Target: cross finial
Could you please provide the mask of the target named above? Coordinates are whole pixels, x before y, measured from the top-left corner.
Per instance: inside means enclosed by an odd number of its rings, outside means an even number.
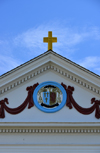
[[[48,50],[52,50],[52,43],[57,42],[57,37],[52,37],[52,31],[48,31],[48,37],[44,37],[43,39],[43,43],[44,42],[48,43]]]

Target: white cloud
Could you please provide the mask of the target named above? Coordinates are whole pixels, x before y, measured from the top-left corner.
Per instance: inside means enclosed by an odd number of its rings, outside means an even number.
[[[74,27],[68,28],[70,27],[63,26],[59,23],[58,22],[54,24],[51,24],[53,23],[41,25],[35,28],[30,29],[23,33],[18,35],[14,40],[14,45],[19,46],[21,46],[27,48],[31,51],[33,52],[33,48],[34,50],[34,54],[37,47],[40,55],[42,49],[43,51],[47,50],[47,43],[43,43],[43,37],[47,37],[48,35],[48,31],[53,31],[53,37],[57,37],[58,40],[57,43],[53,43],[53,50],[54,50],[59,53],[61,53],[61,51],[59,50],[65,49],[67,55],[70,51],[70,53],[76,50],[75,47],[75,45],[77,45],[82,42],[89,39],[100,39],[100,29],[96,27],[88,28],[82,28],[79,32],[77,29],[79,28],[72,28]]]
[[[87,57],[83,59],[80,59],[82,60],[78,62],[79,64],[80,65],[88,69],[91,69],[91,67],[94,72],[98,72],[100,75],[100,57],[94,56],[90,56],[88,57]]]
[[[99,40],[100,38],[100,29],[97,27],[92,27],[91,30],[91,36],[95,37],[94,38]]]
[[[3,73],[19,65],[20,64],[19,59],[20,59],[22,63],[42,53],[47,50],[47,43],[43,43],[43,37],[47,37],[48,35],[48,31],[53,31],[53,37],[57,37],[57,43],[53,43],[53,50],[65,57],[69,58],[74,55],[72,53],[79,49],[78,46],[81,42],[85,42],[86,40],[93,39],[100,39],[100,30],[98,27],[84,28],[85,27],[79,29],[78,27],[66,27],[65,24],[57,22],[54,23],[52,23],[44,24],[39,26],[28,30],[16,36],[15,38],[7,40],[4,41],[0,40],[0,60],[0,73]],[[97,61],[96,61],[98,57],[94,57],[90,56],[92,57],[86,57],[81,63],[79,60],[80,65],[81,65],[87,68],[93,68],[98,69],[98,65]],[[17,56],[15,61],[15,51]],[[24,60],[22,59],[27,58]]]
[[[6,56],[0,55],[0,75],[6,72],[11,70],[12,69],[16,67],[21,63],[9,56]]]
[[[92,67],[96,67],[100,62],[100,57],[94,56],[91,56],[87,57],[84,59],[80,61],[80,65],[84,67],[91,68]]]

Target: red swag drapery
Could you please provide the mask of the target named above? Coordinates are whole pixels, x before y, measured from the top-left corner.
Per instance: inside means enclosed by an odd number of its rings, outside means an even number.
[[[26,107],[28,104],[28,109],[29,109],[34,106],[33,95],[33,93],[35,89],[39,84],[37,83],[32,86],[26,88],[26,89],[28,92],[27,98],[25,100],[19,107],[15,108],[10,108],[5,104],[9,104],[8,100],[6,97],[5,99],[0,101],[0,118],[5,118],[5,109],[8,113],[13,114],[17,114],[23,111]]]

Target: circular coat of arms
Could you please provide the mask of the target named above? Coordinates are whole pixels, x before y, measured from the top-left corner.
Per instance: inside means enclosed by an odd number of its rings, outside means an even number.
[[[34,89],[33,98],[34,102],[37,108],[41,110],[42,111],[49,113],[55,112],[59,110],[65,105],[67,96],[65,89],[60,84],[56,82],[50,81],[46,82],[44,82],[37,86],[35,90]]]

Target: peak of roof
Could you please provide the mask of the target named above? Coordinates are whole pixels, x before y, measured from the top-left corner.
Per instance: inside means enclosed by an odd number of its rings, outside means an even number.
[[[78,64],[77,64],[74,62],[73,62],[65,57],[57,53],[52,50],[49,50],[45,52],[36,57],[35,57],[32,59],[28,61],[13,69],[7,72],[0,76],[0,78],[2,78],[18,70],[19,69],[20,69],[25,66],[43,57],[49,54],[51,54],[58,57],[71,64],[72,65],[73,65],[78,68],[94,76],[98,78],[100,78],[100,76],[89,70],[83,67]]]

